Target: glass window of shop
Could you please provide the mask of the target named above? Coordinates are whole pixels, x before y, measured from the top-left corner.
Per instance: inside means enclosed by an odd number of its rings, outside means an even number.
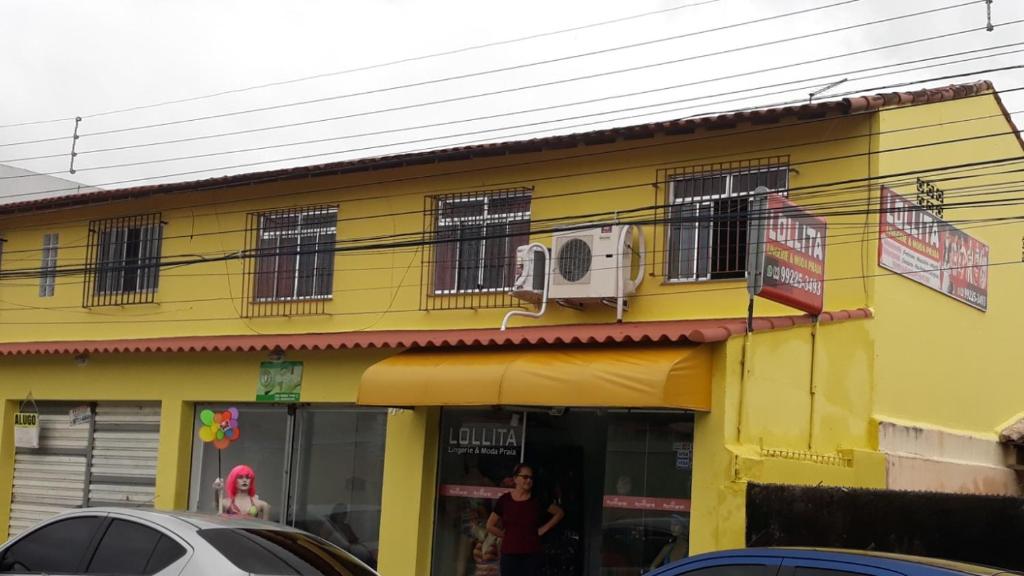
[[[687,555],[693,440],[692,413],[638,413],[575,409],[538,411],[445,409],[442,415],[439,466],[439,488],[435,523],[432,575],[437,576],[497,576],[501,542],[487,533],[485,525],[497,497],[512,487],[512,468],[522,460],[534,467],[534,492],[544,503],[555,502],[567,513],[562,523],[543,538],[545,574],[621,576],[638,575],[667,558],[674,560]]]
[[[376,566],[380,524],[380,515],[386,423],[386,411],[351,407],[319,406],[237,405],[240,434],[238,439],[220,451],[194,434],[190,502],[190,510],[216,513],[217,503],[213,483],[216,478],[225,478],[234,466],[244,463],[255,471],[257,496],[270,505],[270,520],[287,524],[311,532],[344,548],[371,566]],[[195,405],[195,430],[202,425],[199,416],[203,409],[226,410],[225,405]]]

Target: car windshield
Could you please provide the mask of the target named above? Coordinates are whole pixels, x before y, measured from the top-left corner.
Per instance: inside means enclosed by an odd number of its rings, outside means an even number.
[[[253,574],[271,576],[376,576],[375,572],[350,554],[318,538],[299,532],[258,528],[214,528],[197,531],[199,535],[208,542],[240,570]]]

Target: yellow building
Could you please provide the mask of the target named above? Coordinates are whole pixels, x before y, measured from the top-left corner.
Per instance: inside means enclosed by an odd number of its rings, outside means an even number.
[[[566,574],[637,574],[683,527],[693,552],[748,544],[748,486],[773,484],[1020,495],[999,434],[1024,414],[1014,336],[1022,313],[1021,221],[1013,184],[1023,148],[991,84],[983,82],[909,93],[895,93],[536,139],[8,203],[0,206],[0,395],[0,532],[14,534],[40,518],[72,506],[110,504],[212,511],[213,481],[241,462],[252,466],[274,519],[308,529],[353,550],[388,576],[487,574],[496,555],[480,524],[521,459],[533,465],[543,497],[559,501],[568,516],[545,544]],[[823,309],[813,315],[758,296],[748,332],[748,230],[755,192],[780,195],[827,223],[822,282],[791,276],[816,267],[797,254],[817,238],[801,219],[769,220],[766,285],[823,291]],[[505,318],[509,310],[536,311],[547,268],[550,293],[543,316]],[[534,274],[512,294],[518,264]],[[517,247],[536,246],[517,263]]]

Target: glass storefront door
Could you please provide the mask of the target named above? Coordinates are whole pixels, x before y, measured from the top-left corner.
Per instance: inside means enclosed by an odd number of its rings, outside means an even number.
[[[238,405],[240,438],[220,452],[194,435],[190,499],[190,510],[211,513],[218,511],[212,482],[217,478],[225,478],[233,466],[245,463],[255,471],[257,496],[270,504],[270,519],[309,531],[341,546],[372,566],[376,567],[386,428],[386,411],[334,406],[294,406]],[[223,411],[224,405],[196,405],[195,428],[200,428],[199,415],[204,408]]]
[[[522,460],[534,467],[536,495],[544,502],[555,502],[567,513],[562,523],[544,538],[545,574],[565,576],[639,575],[663,556],[675,560],[687,552],[693,430],[692,413],[638,413],[578,410],[445,409],[442,415],[439,468],[439,491],[436,510],[432,575],[437,576],[497,576],[500,542],[486,532],[485,524],[497,497],[511,488],[513,467]]]

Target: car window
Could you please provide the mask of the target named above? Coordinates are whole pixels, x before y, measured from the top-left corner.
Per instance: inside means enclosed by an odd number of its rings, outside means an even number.
[[[208,542],[240,570],[253,574],[268,576],[376,576],[372,570],[349,553],[327,542],[304,533],[269,529],[252,529],[218,528],[197,531],[199,535]]]
[[[672,572],[673,576],[775,576],[778,570],[778,563],[774,562],[770,564],[753,563],[741,564],[718,564],[686,570],[686,566],[681,566],[679,572]]]
[[[887,570],[875,570],[869,567],[864,567],[863,571],[844,570],[837,568],[828,568],[804,566],[797,565],[793,567],[793,572],[792,576],[860,576],[886,574],[895,574]]]
[[[58,521],[41,527],[24,536],[6,549],[0,562],[0,571],[5,572],[30,573],[64,574],[74,573],[79,570],[83,557],[93,540],[103,518],[96,516],[81,516]]]
[[[87,568],[88,574],[105,574],[138,576],[154,574],[172,563],[185,553],[185,549],[158,531],[138,523],[115,518],[110,524],[98,546]]]

